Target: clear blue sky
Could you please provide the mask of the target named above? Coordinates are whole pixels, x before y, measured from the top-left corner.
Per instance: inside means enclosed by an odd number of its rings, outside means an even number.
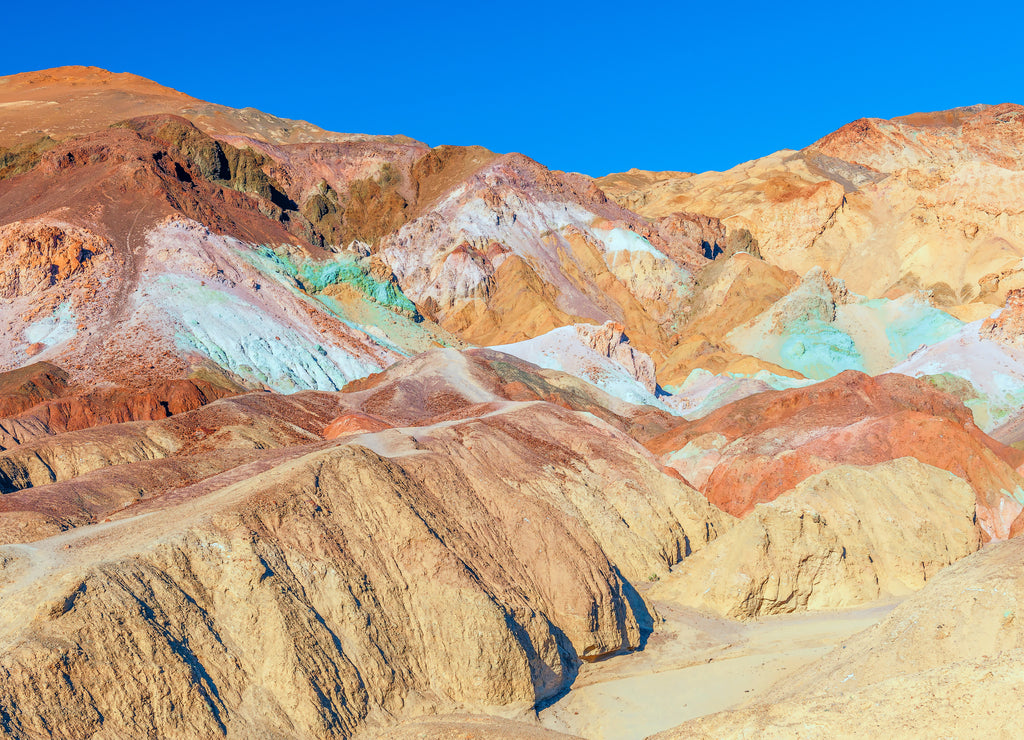
[[[799,148],[859,116],[887,117],[972,103],[1024,102],[1024,11],[1020,3],[909,2],[891,1],[758,3],[538,2],[443,4],[396,2],[169,2],[19,3],[5,7],[0,75],[75,63],[137,73],[200,98],[237,107],[250,106],[338,131],[406,134],[431,144],[479,144],[500,152],[520,151],[551,167],[598,175],[629,168],[694,170],[722,169],[781,148]]]

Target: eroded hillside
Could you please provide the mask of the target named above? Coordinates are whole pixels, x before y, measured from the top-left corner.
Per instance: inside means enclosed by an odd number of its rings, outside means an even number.
[[[134,75],[72,66],[0,78],[0,732],[15,738],[152,737],[584,737],[789,736],[811,726],[816,733],[999,734],[1019,724],[1014,666],[1023,633],[1014,617],[1024,516],[1021,174],[1024,156],[1020,106],[983,106],[849,124],[803,150],[778,152],[721,173],[639,172],[597,178],[551,170],[522,154],[423,144],[407,137],[336,133],[256,111],[209,104]]]

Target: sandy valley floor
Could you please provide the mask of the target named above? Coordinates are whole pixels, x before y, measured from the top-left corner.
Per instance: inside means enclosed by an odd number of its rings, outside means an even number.
[[[793,671],[840,645],[850,636],[882,620],[898,603],[889,601],[849,610],[769,617],[745,623],[711,618],[672,604],[656,603],[658,614],[662,619],[643,651],[584,666],[570,691],[539,714],[541,723],[547,728],[595,740],[637,740],[700,716],[745,704]]]

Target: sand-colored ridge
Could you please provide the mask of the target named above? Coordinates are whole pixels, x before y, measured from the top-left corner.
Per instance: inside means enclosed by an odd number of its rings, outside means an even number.
[[[903,602],[878,624],[844,641],[842,646],[780,682],[773,689],[742,708],[705,717],[656,736],[661,740],[689,737],[788,737],[808,731],[828,737],[859,737],[867,733],[917,737],[939,734],[963,735],[990,734],[1001,737],[1015,736],[1020,717],[1022,691],[1018,678],[1024,633],[1019,626],[1021,555],[1024,540],[1018,538],[988,546],[941,572],[920,591]]]
[[[975,494],[965,482],[947,472],[923,464],[912,458],[903,458],[868,467],[838,466],[804,480],[791,491],[766,504],[759,504],[736,526],[656,586],[657,596],[737,619],[804,610],[847,607],[907,593],[919,589],[941,569],[979,549],[982,533],[975,520]]]
[[[93,729],[232,727],[251,732],[294,725],[348,735],[371,714],[401,713],[404,700],[430,707],[493,706],[517,713],[563,685],[578,660],[638,646],[646,612],[626,581],[662,571],[726,522],[697,493],[659,471],[653,460],[630,438],[573,412],[534,402],[509,404],[483,416],[405,430],[387,430],[282,459],[259,477],[232,478],[177,502],[172,495],[142,503],[130,516],[3,552],[5,568],[14,578],[0,594],[5,603],[3,634],[10,660],[0,688],[5,713],[24,734],[36,734],[42,720],[64,737]],[[100,615],[140,601],[174,625],[171,633],[153,631],[145,609],[120,628]],[[119,668],[149,656],[150,648],[124,647],[125,634],[144,634],[166,670],[163,674]],[[79,635],[73,654],[24,632],[42,610],[42,633]],[[102,664],[131,677],[132,690],[101,692],[93,676]],[[183,672],[198,655],[217,693],[183,694],[193,684]],[[52,663],[67,664],[74,686],[91,685],[90,695],[60,685]],[[143,712],[134,702],[159,687],[168,699]],[[631,483],[608,488],[608,473],[628,469]],[[360,572],[359,598],[339,585]],[[178,629],[187,630],[189,654],[178,653]],[[47,710],[36,691],[60,696]],[[482,651],[495,656],[484,665],[476,660]],[[388,538],[371,534],[386,524]],[[582,601],[574,605],[566,596],[578,592]],[[517,559],[530,554],[538,568]],[[409,665],[401,675],[389,666]],[[367,634],[366,618],[378,627]]]
[[[596,180],[615,200],[649,218],[661,218],[677,211],[692,211],[720,218],[728,230],[748,229],[756,241],[761,255],[771,263],[804,274],[811,266],[820,266],[845,280],[852,291],[871,297],[894,296],[922,289],[930,291],[942,306],[979,301],[1001,304],[1006,290],[1021,286],[1020,263],[1024,238],[1020,216],[1020,185],[1024,123],[1021,105],[976,106],[932,114],[919,114],[891,120],[862,119],[845,126],[799,152],[784,150],[725,171],[685,176],[652,173],[625,178],[632,186],[618,186],[616,175]]]

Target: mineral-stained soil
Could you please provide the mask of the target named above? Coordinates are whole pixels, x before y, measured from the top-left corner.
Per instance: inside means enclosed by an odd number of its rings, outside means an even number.
[[[724,510],[741,517],[751,511],[757,503],[772,501],[811,475],[844,463],[867,465],[906,456],[948,471],[968,481],[977,495],[977,517],[988,537],[1005,537],[1021,509],[1018,492],[1024,483],[1015,469],[1021,464],[1021,453],[996,441],[975,426],[970,411],[956,399],[919,380],[892,374],[872,377],[849,370],[829,380],[805,388],[756,394],[728,405],[699,420],[679,426],[647,442],[647,446]]]
[[[133,75],[70,66],[0,78],[0,735],[18,738],[142,737],[399,738],[639,737],[664,730],[667,737],[1012,735],[1020,723],[1018,593],[1024,513],[1023,108],[1007,104],[853,122],[800,151],[782,151],[719,173],[631,172],[599,178],[551,170],[524,155],[468,146],[430,146],[406,137],[342,134],[256,111],[210,104]]]

